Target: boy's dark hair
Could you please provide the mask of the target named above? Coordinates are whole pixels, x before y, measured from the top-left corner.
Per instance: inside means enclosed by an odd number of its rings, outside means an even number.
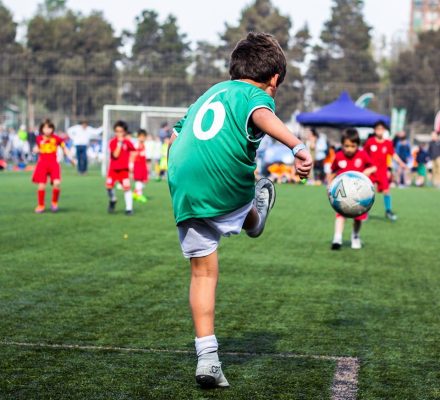
[[[137,136],[141,135],[146,136],[147,136],[147,131],[144,129],[139,129],[137,132]]]
[[[278,87],[283,81],[286,74],[286,58],[277,40],[272,35],[258,32],[250,32],[245,39],[240,40],[231,54],[230,61],[229,72],[232,80],[241,79],[251,79],[260,83],[264,83],[270,80],[274,75],[279,74],[277,85]]]
[[[341,143],[344,144],[345,140],[349,140],[350,141],[357,144],[359,147],[360,143],[360,138],[359,134],[357,130],[353,128],[346,128],[342,134]]]
[[[115,123],[113,127],[114,131],[117,127],[123,128],[125,132],[128,132],[128,125],[125,121],[119,120],[116,122]]]
[[[374,124],[373,128],[375,128],[379,126],[382,126],[383,128],[388,129],[388,127],[386,123],[384,121],[380,120],[381,121],[378,121]]]
[[[43,134],[43,130],[44,126],[49,126],[54,132],[55,130],[55,126],[53,122],[49,119],[46,119],[40,124],[39,129],[39,133],[42,134]]]

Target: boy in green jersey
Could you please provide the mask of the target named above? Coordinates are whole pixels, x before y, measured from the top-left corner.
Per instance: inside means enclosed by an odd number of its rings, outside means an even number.
[[[215,296],[218,277],[218,265],[217,248],[221,237],[239,233],[243,228],[250,237],[258,237],[263,231],[268,214],[275,201],[275,190],[271,181],[263,178],[256,185],[254,176],[256,151],[263,136],[267,134],[289,147],[294,153],[296,170],[302,178],[307,178],[312,166],[312,160],[303,143],[288,130],[281,120],[276,117],[274,100],[277,89],[284,79],[286,71],[286,59],[281,47],[273,36],[263,33],[249,33],[247,37],[239,42],[231,55],[230,70],[231,80],[216,84],[201,96],[188,110],[187,114],[174,128],[169,147],[168,175],[173,207],[183,254],[191,263],[190,303],[196,336],[195,345],[198,358],[196,381],[204,388],[230,386],[223,374],[217,353],[218,345],[214,332]]]

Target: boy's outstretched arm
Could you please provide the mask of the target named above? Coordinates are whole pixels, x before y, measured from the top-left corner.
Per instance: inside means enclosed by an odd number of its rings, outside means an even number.
[[[252,120],[256,127],[293,150],[298,145],[302,144],[301,140],[291,133],[282,121],[271,111],[265,108],[259,108],[252,113]],[[305,149],[298,152],[295,156],[295,167],[300,177],[305,178],[308,176],[312,167],[313,163],[310,153]]]

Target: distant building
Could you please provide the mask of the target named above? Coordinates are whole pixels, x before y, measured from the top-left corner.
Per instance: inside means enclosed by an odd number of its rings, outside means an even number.
[[[431,30],[440,30],[440,0],[411,0],[411,7],[410,30],[410,39],[411,43],[414,43],[418,33]]]

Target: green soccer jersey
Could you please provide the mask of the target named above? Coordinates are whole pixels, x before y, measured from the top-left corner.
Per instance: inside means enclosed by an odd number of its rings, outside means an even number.
[[[170,148],[168,178],[176,222],[178,223],[190,218],[205,218],[223,215],[238,209],[251,201],[254,196],[254,177],[256,152],[263,135],[250,121],[251,114],[258,108],[267,108],[275,112],[275,101],[264,91],[254,85],[241,81],[225,81],[215,85],[202,95],[189,109],[186,116],[173,128],[177,137]]]

